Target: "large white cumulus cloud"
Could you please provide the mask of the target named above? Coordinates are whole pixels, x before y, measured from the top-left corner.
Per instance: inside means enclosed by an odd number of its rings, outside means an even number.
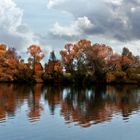
[[[65,26],[59,25],[59,23],[55,23],[52,30],[51,29],[51,33],[54,37],[57,36],[61,38],[61,37],[67,39],[68,37],[68,40],[75,38],[76,39],[80,38],[82,36],[86,36],[85,32],[89,30],[93,27],[93,25],[90,20],[86,17],[81,17],[76,20],[77,21],[72,22],[72,23],[69,27]]]
[[[18,50],[25,50],[25,48],[29,45],[34,42],[38,43],[38,41],[36,41],[35,36],[33,32],[29,30],[28,26],[23,23],[22,24],[23,11],[19,8],[17,7],[16,3],[12,0],[1,0],[0,3],[0,43],[4,43],[8,45],[10,47],[14,47]]]

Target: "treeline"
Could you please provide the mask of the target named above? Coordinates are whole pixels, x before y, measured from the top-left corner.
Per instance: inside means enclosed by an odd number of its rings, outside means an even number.
[[[54,51],[51,52],[49,60],[47,61],[43,67],[40,62],[45,56],[42,51],[40,46],[36,45],[32,45],[27,48],[27,50],[30,56],[26,64],[23,59],[19,56],[14,48],[9,48],[4,44],[0,44],[0,82],[38,82],[70,84],[80,84],[103,83],[140,83],[140,61],[139,56],[135,56],[129,49],[124,47],[121,54],[113,52],[112,48],[104,44],[93,44],[88,40],[81,40],[78,42],[73,44],[71,43],[65,45],[64,49],[60,51],[61,60],[57,59]]]

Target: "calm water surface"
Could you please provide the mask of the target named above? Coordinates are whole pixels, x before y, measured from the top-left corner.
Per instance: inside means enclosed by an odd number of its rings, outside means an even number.
[[[57,86],[53,87],[49,87],[42,85],[29,86],[25,85],[0,84],[0,140],[140,140],[140,87],[134,86],[115,86],[117,87],[109,86],[104,87],[94,86],[89,88],[59,87]]]

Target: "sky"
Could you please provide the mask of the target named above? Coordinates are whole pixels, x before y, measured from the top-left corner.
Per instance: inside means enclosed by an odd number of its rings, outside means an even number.
[[[76,1],[68,0],[0,0],[0,43],[4,43],[11,47],[15,47],[20,53],[25,53],[27,49],[31,44],[35,44],[40,45],[43,50],[46,54],[52,50],[59,52],[62,48],[63,49],[65,44],[71,42],[75,42],[81,39],[90,39],[94,43],[104,43],[112,47],[115,51],[120,53],[123,47],[128,47],[135,55],[139,55],[140,51],[140,4],[140,0],[74,0]]]

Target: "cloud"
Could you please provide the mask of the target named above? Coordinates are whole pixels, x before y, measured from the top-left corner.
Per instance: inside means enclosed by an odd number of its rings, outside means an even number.
[[[112,47],[114,51],[121,54],[122,53],[122,49],[123,47],[127,47],[131,52],[134,52],[132,53],[138,56],[139,56],[140,49],[139,44],[140,44],[140,40],[134,41],[125,42],[121,42],[116,40],[112,40],[111,42],[110,40],[110,45],[112,46],[114,47]]]
[[[75,19],[77,19],[80,17],[87,17],[88,20],[92,23],[94,23],[94,25],[89,31],[86,35],[104,35],[104,37],[109,37],[123,42],[126,41],[139,40],[140,32],[140,20],[137,19],[140,19],[140,1],[138,0],[97,0],[99,1],[91,0],[77,0],[73,2],[70,1],[72,0],[49,0],[48,6],[55,9],[68,12],[72,14]],[[56,28],[60,27],[58,23],[54,26],[58,27]],[[72,25],[71,24],[67,29],[70,28],[70,30]]]
[[[93,42],[100,40],[101,42],[113,45],[117,48],[117,45],[122,47],[126,44],[134,50],[138,45],[140,41],[140,1],[138,0],[77,0],[73,2],[70,0],[46,0],[48,8],[44,14],[44,10],[40,11],[44,16],[38,15],[39,23],[33,21],[34,17],[38,10],[29,6],[22,6],[21,2],[17,3],[23,8],[24,8],[25,12],[20,8],[16,5],[15,1],[19,0],[0,0],[0,43],[5,43],[9,45],[7,46],[14,47],[19,51],[24,50],[31,44],[34,43],[39,44],[49,49],[54,48],[52,49],[60,50],[64,45],[68,41],[73,41],[78,40],[82,38],[92,38]],[[41,34],[37,34],[31,30],[27,23],[24,23],[23,20],[27,22],[31,25],[39,24],[32,29],[40,33]],[[44,5],[44,0],[34,3],[39,7],[39,11]],[[41,30],[40,28],[34,29],[40,26],[42,27],[43,33],[39,32]],[[48,31],[47,27],[52,29],[50,30],[50,34],[47,33]],[[48,22],[44,22],[44,18],[48,20]],[[27,0],[23,2],[28,4]],[[63,17],[67,17],[67,19],[63,19]],[[28,3],[31,4],[33,0]],[[65,16],[62,15],[66,12]],[[48,17],[48,11],[50,16]],[[31,15],[33,17],[27,17]],[[43,5],[38,5],[41,3]],[[22,18],[24,14],[24,19]],[[131,46],[135,45],[135,47]]]
[[[65,0],[48,0],[48,2],[47,7],[50,8],[51,8],[60,4],[61,3],[65,2]]]
[[[7,44],[10,47],[14,47],[18,50],[25,50],[27,46],[34,42],[35,43],[40,43],[35,39],[34,34],[29,28],[27,25],[22,22],[23,15],[23,11],[19,8],[17,7],[16,3],[12,0],[1,0],[0,5],[0,42],[3,43]]]
[[[72,23],[70,26],[63,26],[58,24],[60,23],[55,23],[52,29],[51,30],[51,35],[52,35],[59,38],[64,38],[69,40],[77,38],[81,38],[79,37],[87,35],[84,33],[89,31],[87,30],[90,30],[93,26],[93,25],[90,20],[86,17],[79,17],[78,19],[73,22]]]
[[[105,0],[106,3],[111,3],[109,4],[116,5],[121,6],[121,5],[123,1],[124,0]]]

